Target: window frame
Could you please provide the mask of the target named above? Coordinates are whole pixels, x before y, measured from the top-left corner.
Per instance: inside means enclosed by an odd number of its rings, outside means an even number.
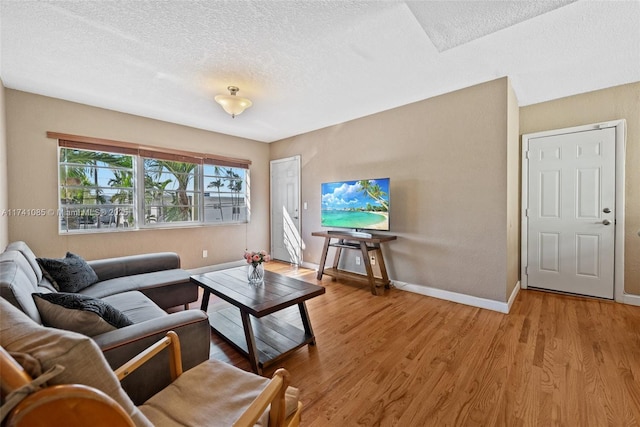
[[[132,166],[133,170],[134,185],[132,190],[133,196],[133,212],[135,226],[114,228],[63,229],[60,218],[57,223],[59,235],[130,231],[148,229],[194,227],[245,224],[250,222],[250,187],[249,182],[251,161],[215,155],[208,153],[200,153],[146,146],[125,142],[51,132],[47,132],[47,137],[58,140],[58,156],[57,160],[58,172],[58,212],[62,214],[63,208],[61,200],[61,172],[62,161],[61,156],[62,148],[69,148],[88,151],[94,151],[110,154],[121,154],[133,156]],[[196,220],[180,221],[164,221],[157,223],[147,223],[146,217],[145,188],[145,159],[155,159],[178,162],[192,163],[196,165],[193,172],[193,191],[188,191],[193,194],[192,209],[198,217]],[[205,165],[211,165],[223,168],[244,169],[244,175],[242,189],[244,216],[234,220],[207,221],[205,213],[205,193],[210,193],[205,186]]]
[[[203,198],[202,207],[202,217],[204,222],[212,224],[250,223],[250,202],[249,193],[250,183],[249,179],[250,173],[249,169],[240,168],[228,166],[222,166],[209,162],[204,162],[201,175],[201,180],[200,185],[202,189]],[[236,215],[235,208],[239,207],[237,214],[240,217],[234,221],[224,221],[224,215],[222,211],[222,207],[218,208],[221,210],[221,222],[215,221],[206,221],[207,216],[205,194],[208,194],[211,199],[213,191],[209,191],[209,186],[205,183],[205,178],[216,178],[223,179],[229,180],[234,179],[242,182],[241,190],[237,191],[237,197],[242,196],[242,202],[235,206],[234,201],[233,190],[227,186],[230,190],[220,193],[230,195],[231,199],[231,205],[225,205],[232,208],[231,216]],[[207,175],[205,169],[207,165],[219,168],[226,171],[227,175]],[[244,170],[244,177],[237,179],[229,175],[230,170]],[[243,209],[246,220],[242,220],[242,213]],[[219,205],[222,206],[222,201]]]
[[[185,193],[194,195],[190,205],[158,205],[147,202],[147,190],[145,178],[148,172],[146,161],[149,160],[169,161],[154,157],[155,158],[139,156],[139,164],[141,164],[142,186],[137,198],[141,204],[140,216],[139,216],[141,228],[159,228],[198,225],[202,222],[200,214],[200,206],[202,203],[203,194],[198,183],[202,164],[195,159],[175,161],[177,163],[187,163],[195,165],[193,171],[188,173],[192,178],[193,190],[184,189]],[[162,211],[174,208],[178,208],[181,206],[189,206],[191,211],[197,210],[197,219],[169,221],[165,220],[152,222],[148,220],[147,214],[147,210],[160,207]],[[161,201],[165,198],[166,194],[180,191],[179,187],[177,190],[162,190]],[[165,166],[161,166],[159,173],[163,174],[172,172],[164,171]],[[170,180],[174,182],[178,180],[176,176]]]

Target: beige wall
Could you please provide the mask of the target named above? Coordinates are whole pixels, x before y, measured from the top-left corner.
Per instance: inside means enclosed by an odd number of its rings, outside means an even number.
[[[626,202],[625,217],[625,291],[631,294],[640,295],[640,227],[640,156],[640,82],[629,84],[555,100],[521,108],[520,115],[520,133],[524,134],[583,125],[620,119],[626,119],[627,130],[626,147],[626,168],[625,191]]]
[[[3,250],[9,242],[9,217],[3,213],[8,209],[8,187],[7,164],[6,122],[5,117],[5,89],[2,80],[0,80],[0,250]]]
[[[398,240],[389,243],[384,250],[390,277],[395,280],[504,302],[518,280],[517,254],[510,253],[519,233],[519,222],[517,218],[517,189],[509,181],[514,173],[519,175],[518,163],[507,168],[507,163],[513,159],[518,145],[517,121],[518,108],[507,77],[271,144],[271,159],[277,159],[300,154],[302,161],[301,191],[302,201],[308,203],[308,209],[302,211],[302,236],[305,244],[304,262],[319,263],[323,240],[310,234],[320,228],[320,184],[327,181],[384,177],[391,177],[391,227]]]
[[[69,251],[77,253],[88,259],[156,251],[174,251],[180,254],[183,267],[190,268],[241,260],[245,248],[258,249],[268,248],[269,240],[268,220],[269,216],[269,145],[262,143],[60,100],[6,89],[8,179],[10,183],[9,206],[22,209],[57,209],[57,141],[46,137],[46,132],[51,131],[208,153],[251,160],[251,187],[252,208],[250,224],[155,230],[144,230],[81,235],[57,235],[57,217],[9,217],[9,241],[25,240],[39,256],[60,257]],[[202,258],[202,249],[208,249],[209,258]]]
[[[61,256],[68,250],[92,258],[160,250],[180,252],[185,267],[190,268],[239,260],[244,248],[268,248],[269,210],[268,160],[300,154],[302,158],[302,201],[309,205],[302,213],[302,236],[305,244],[304,261],[318,264],[323,240],[310,235],[320,228],[320,184],[325,181],[391,176],[392,232],[400,237],[385,248],[390,276],[395,280],[505,302],[519,279],[520,218],[520,159],[519,134],[562,128],[622,118],[627,119],[626,242],[625,284],[627,293],[640,294],[640,178],[637,172],[640,161],[640,82],[520,108],[507,77],[472,87],[288,139],[270,145],[2,88],[0,104],[6,114],[6,131],[0,131],[0,205],[8,196],[8,208],[56,208],[56,142],[46,138],[46,130],[252,159],[252,220],[250,225],[220,226],[83,235],[57,235],[56,218],[0,217],[0,238],[6,241],[25,240],[42,256]],[[201,258],[203,248],[209,250],[209,259]],[[8,168],[2,158],[5,144]],[[6,182],[12,183],[7,197]]]

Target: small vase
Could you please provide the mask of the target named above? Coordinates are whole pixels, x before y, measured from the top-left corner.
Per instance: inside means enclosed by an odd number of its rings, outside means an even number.
[[[264,277],[264,267],[262,263],[254,265],[249,263],[247,271],[248,283],[251,285],[259,285],[263,283]]]

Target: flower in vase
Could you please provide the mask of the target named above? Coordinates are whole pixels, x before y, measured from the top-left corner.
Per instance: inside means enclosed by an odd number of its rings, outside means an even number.
[[[255,252],[245,251],[244,257],[247,263],[256,266],[265,262],[270,262],[270,255],[266,251],[262,250],[262,251]]]

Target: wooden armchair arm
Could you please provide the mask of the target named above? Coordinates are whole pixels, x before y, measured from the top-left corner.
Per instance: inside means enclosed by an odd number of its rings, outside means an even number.
[[[2,380],[0,383],[1,395],[2,399],[6,398],[8,394],[17,389],[30,383],[32,379],[29,375],[5,349],[0,346],[0,371]]]
[[[249,427],[254,426],[267,408],[271,404],[269,415],[269,426],[283,426],[285,419],[285,393],[289,383],[290,374],[284,369],[280,367],[274,374],[271,380],[267,386],[256,398],[252,403],[234,423],[232,427]]]
[[[238,419],[234,422],[233,427],[253,427],[270,404],[269,417],[269,426],[284,426],[286,415],[285,393],[289,385],[289,372],[282,368],[276,371],[270,381]],[[167,347],[170,352],[170,365],[172,382],[182,374],[180,342],[177,334],[170,330],[165,337],[151,346],[123,365],[114,372],[120,381]],[[300,405],[295,412],[290,425],[299,425]]]
[[[168,347],[170,352],[170,371],[172,382],[183,373],[180,343],[178,335],[173,331],[169,331],[164,338],[149,347],[127,362],[119,368],[115,370],[115,374],[120,381],[133,372],[164,349]]]

